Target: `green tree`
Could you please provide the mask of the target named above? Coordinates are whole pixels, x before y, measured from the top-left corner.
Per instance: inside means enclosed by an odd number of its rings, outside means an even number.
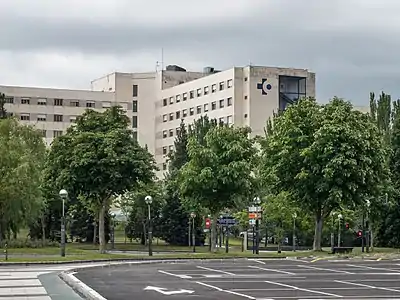
[[[40,187],[41,183],[41,174],[43,166],[43,160],[45,156],[45,146],[41,134],[31,126],[26,126],[21,124],[15,119],[2,119],[0,122],[0,149],[2,156],[0,163],[0,240],[10,235],[11,231],[16,234],[21,227],[26,226],[31,222],[35,221],[43,207],[43,200]]]
[[[190,136],[188,146],[189,162],[183,166],[179,178],[180,186],[180,190],[184,198],[189,201],[191,205],[203,207],[207,209],[211,212],[213,220],[211,234],[212,246],[212,251],[216,251],[215,243],[216,229],[216,224],[220,211],[227,209],[232,209],[236,207],[239,201],[249,197],[253,190],[253,178],[251,173],[253,168],[253,159],[256,152],[253,142],[248,136],[250,132],[250,128],[236,128],[225,126],[216,126],[208,131],[205,136],[202,143],[194,136]]]
[[[267,136],[263,146],[263,158],[262,175],[264,182],[272,187],[276,195],[285,190],[297,201],[299,206],[313,214],[315,219],[314,250],[321,250],[321,237],[324,218],[330,215],[331,211],[342,208],[347,208],[351,209],[364,202],[366,197],[378,194],[380,185],[387,175],[384,161],[385,153],[379,133],[369,116],[354,110],[351,104],[341,99],[335,98],[326,105],[318,105],[315,99],[301,99],[297,104],[291,106],[281,115],[275,118],[274,123],[273,133]]]
[[[0,119],[4,119],[7,118],[7,112],[5,108],[5,102],[6,104],[5,95],[4,93],[0,93]]]
[[[141,147],[133,137],[132,131],[129,127],[129,120],[120,107],[113,107],[102,113],[88,110],[78,119],[76,125],[68,128],[66,134],[54,140],[50,152],[46,170],[48,179],[54,188],[54,192],[62,188],[66,188],[70,195],[85,201],[88,208],[99,212],[99,236],[100,252],[104,254],[106,245],[105,234],[105,219],[113,197],[123,194],[126,190],[131,190],[141,182],[151,182],[154,178],[155,163],[153,158],[145,149]]]

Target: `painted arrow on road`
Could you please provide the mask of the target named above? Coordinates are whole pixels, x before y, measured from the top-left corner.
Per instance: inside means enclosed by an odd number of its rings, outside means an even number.
[[[183,294],[191,294],[195,292],[192,290],[187,290],[183,289],[172,291],[167,291],[167,289],[165,288],[151,286],[147,286],[144,290],[151,291],[155,291],[160,293],[164,295],[168,295]]]

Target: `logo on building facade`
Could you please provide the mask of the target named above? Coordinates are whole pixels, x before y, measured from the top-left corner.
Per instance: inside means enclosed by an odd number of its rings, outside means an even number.
[[[267,79],[262,79],[261,83],[258,83],[257,85],[257,89],[261,90],[262,91],[262,95],[267,95],[269,90],[273,89],[272,88],[272,85],[269,83],[268,83]]]

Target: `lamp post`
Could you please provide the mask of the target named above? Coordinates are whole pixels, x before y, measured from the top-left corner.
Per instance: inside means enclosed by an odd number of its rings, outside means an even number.
[[[369,210],[370,204],[371,204],[369,200],[366,200],[366,218],[365,235],[366,251],[368,254],[369,250],[369,218]]]
[[[59,191],[59,196],[61,197],[62,201],[62,209],[61,228],[61,257],[65,257],[66,238],[65,233],[65,200],[66,200],[68,196],[68,192],[64,189],[63,189]]]
[[[338,247],[340,247],[341,243],[341,219],[343,218],[342,214],[339,214],[338,217]]]
[[[193,249],[193,253],[196,252],[195,239],[195,219],[196,215],[195,212],[191,212],[190,216],[192,220],[192,239]]]
[[[255,205],[257,208],[257,215],[256,222],[255,235],[253,233],[253,239],[254,239],[254,235],[255,236],[256,254],[259,254],[259,219],[258,215],[259,211],[258,206],[260,205],[261,201],[259,197],[254,197],[253,201]],[[254,240],[253,241],[253,245],[254,244]]]
[[[145,203],[147,204],[148,208],[148,223],[149,221],[148,228],[148,248],[149,256],[151,256],[153,255],[152,250],[152,233],[151,210],[151,206],[153,199],[152,197],[148,195],[148,196],[145,197]]]
[[[293,216],[293,252],[297,251],[296,250],[296,221],[297,215],[295,211],[292,216]]]

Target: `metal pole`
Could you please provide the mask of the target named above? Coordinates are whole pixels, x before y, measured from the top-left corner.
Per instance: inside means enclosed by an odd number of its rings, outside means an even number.
[[[225,238],[225,252],[228,253],[229,251],[229,228],[227,225],[225,228],[226,237]]]
[[[193,253],[197,252],[196,251],[195,234],[195,221],[193,217],[192,222],[192,226],[193,226],[192,230],[192,234],[193,248]]]
[[[218,228],[219,228],[219,248],[222,248],[223,238],[224,233],[223,232],[223,228],[221,224],[220,224]]]
[[[295,231],[296,233],[296,218],[293,218],[293,252],[297,251],[296,250],[296,236]]]
[[[253,254],[255,254],[255,227],[253,224],[252,229],[252,239],[253,243],[252,247],[253,251]]]
[[[149,224],[148,235],[149,243],[148,241],[149,251],[149,256],[153,256],[152,247],[152,232],[151,211],[150,204],[148,204],[148,214]]]
[[[362,234],[361,238],[362,246],[362,253],[364,253],[365,245],[364,241],[365,235],[365,211],[363,207],[362,220]]]
[[[332,220],[331,235],[331,252],[334,253],[335,242],[334,241],[334,218],[332,215]]]
[[[191,247],[191,219],[189,216],[188,223],[188,246]]]
[[[341,227],[341,220],[342,219],[338,218],[338,247],[340,247],[341,243],[341,230],[339,229],[341,229],[340,225]]]
[[[65,200],[63,197],[62,202],[62,211],[61,228],[61,257],[65,257],[65,250],[66,246],[65,235]]]
[[[366,252],[369,253],[369,246],[370,242],[369,235],[369,225],[368,214],[367,212],[366,228]]]
[[[256,254],[259,254],[259,220],[257,217],[256,222]]]

